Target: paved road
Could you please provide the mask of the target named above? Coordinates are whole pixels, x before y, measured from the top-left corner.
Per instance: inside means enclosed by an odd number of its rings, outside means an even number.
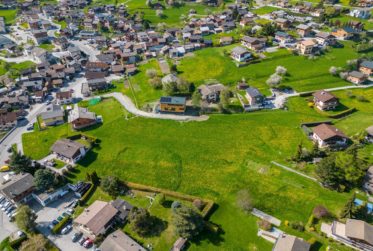
[[[180,121],[206,121],[209,117],[205,115],[201,116],[191,116],[179,115],[167,114],[151,113],[140,110],[136,107],[130,98],[122,94],[122,93],[115,92],[113,93],[102,95],[105,97],[112,97],[119,101],[122,106],[128,111],[133,114],[142,117],[151,118],[162,119],[166,119]]]
[[[31,61],[35,63],[41,63],[33,58],[34,57],[28,56],[23,56],[11,58],[1,57],[0,55],[0,60],[7,61],[5,62],[12,63],[21,63],[27,61]]]

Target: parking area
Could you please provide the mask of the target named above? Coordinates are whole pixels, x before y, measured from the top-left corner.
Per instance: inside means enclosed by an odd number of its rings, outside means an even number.
[[[16,225],[9,221],[9,219],[0,209],[0,241],[4,239],[10,235],[10,234],[18,229],[16,226]]]
[[[62,250],[77,251],[88,250],[77,243],[72,242],[72,237],[75,231],[71,230],[66,234],[53,235],[49,227],[52,223],[53,219],[54,221],[71,207],[67,207],[76,199],[74,193],[70,192],[62,198],[56,201],[49,204],[46,207],[42,207],[36,200],[32,200],[28,203],[31,208],[37,213],[38,217],[36,221],[38,223],[37,227],[40,232],[48,238],[54,243]]]

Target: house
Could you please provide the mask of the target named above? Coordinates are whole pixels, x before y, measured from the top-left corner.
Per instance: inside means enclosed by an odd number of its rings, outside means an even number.
[[[119,211],[113,207],[110,203],[97,200],[82,212],[73,222],[74,226],[77,231],[81,231],[85,235],[94,240],[98,235],[104,235],[107,231],[113,224],[115,220],[115,217]]]
[[[239,46],[234,48],[233,48],[231,52],[231,57],[238,62],[244,62],[248,61],[251,57],[251,53],[246,50],[245,48]]]
[[[290,27],[291,23],[290,21],[284,18],[279,18],[275,19],[275,21],[276,25],[282,29],[283,30],[288,29]]]
[[[336,37],[327,32],[318,32],[315,36],[315,41],[316,39],[317,43],[323,46],[328,45],[334,45],[336,42]]]
[[[57,157],[68,163],[72,163],[73,164],[75,163],[84,157],[86,153],[86,147],[80,143],[78,142],[67,139],[61,139],[57,141],[56,141],[51,148],[52,153],[57,155]]]
[[[169,112],[174,113],[184,113],[186,110],[186,98],[184,97],[173,97],[167,96],[165,97],[161,97],[160,102],[160,112],[165,112],[165,113]]]
[[[64,123],[64,112],[61,107],[62,106],[54,105],[53,105],[51,110],[50,111],[42,112],[40,115],[40,116],[42,120],[42,125],[40,126],[54,126],[59,125]]]
[[[75,104],[73,109],[70,112],[68,119],[69,123],[71,123],[73,127],[73,129],[78,130],[80,130],[87,127],[92,126],[98,123],[98,120],[95,113],[93,112],[88,111],[88,108],[80,107],[76,104]]]
[[[0,113],[0,131],[3,130],[8,130],[16,126],[17,126],[17,114],[14,112],[6,112],[4,113]]]
[[[65,91],[61,92],[57,92],[56,95],[56,104],[59,105],[71,104],[73,102],[73,98],[72,93],[71,91]]]
[[[251,50],[257,51],[261,50],[265,47],[266,39],[264,38],[258,38],[246,36],[244,36],[241,40],[241,44]]]
[[[95,79],[89,79],[87,80],[87,84],[89,88],[89,90],[93,92],[95,91],[99,91],[106,90],[108,88],[108,84],[105,78],[97,78]]]
[[[187,240],[186,238],[179,237],[175,242],[172,247],[171,250],[172,251],[180,251],[184,250],[185,246],[186,246]]]
[[[209,84],[207,85],[202,85],[198,87],[198,90],[202,97],[202,100],[206,101],[209,103],[216,103],[218,102],[220,97],[220,93],[225,89],[225,86],[221,84]]]
[[[360,64],[359,71],[368,76],[372,76],[373,74],[373,61],[364,61]]]
[[[233,40],[233,38],[229,36],[223,36],[225,37],[221,37],[219,40],[219,44],[222,46],[228,45],[232,44]]]
[[[279,31],[278,30],[275,34],[275,40],[279,42],[280,43],[291,43],[293,40],[292,36],[285,32]]]
[[[263,105],[264,100],[265,98],[260,92],[257,88],[251,87],[250,87],[246,89],[246,93],[245,96],[248,101],[251,107],[252,106],[259,106]]]
[[[123,222],[127,220],[129,213],[133,207],[130,203],[121,199],[117,199],[111,202],[110,202],[112,206],[118,210],[117,218],[119,219]]]
[[[363,83],[367,80],[367,76],[363,73],[358,71],[352,71],[348,73],[347,77],[347,81],[352,82],[350,83],[356,84],[358,85]]]
[[[35,44],[39,45],[44,43],[49,42],[49,37],[47,33],[47,31],[43,30],[34,30],[33,32],[32,30],[32,35],[34,35],[30,38],[35,42]]]
[[[37,91],[35,92],[33,97],[35,102],[38,103],[40,103],[44,102],[45,98],[47,97],[47,93],[45,91],[41,90],[42,91]]]
[[[296,27],[296,29],[297,33],[302,37],[307,37],[311,35],[312,33],[312,28],[310,26],[303,24],[301,24]]]
[[[31,198],[31,195],[34,190],[34,179],[32,175],[28,173],[21,173],[15,175],[9,176],[5,180],[4,182],[0,184],[0,193],[4,196],[10,201],[16,204],[23,203],[27,201]]]
[[[3,34],[1,33],[6,33],[7,32],[6,27],[5,21],[4,17],[0,17],[0,33]]]
[[[106,63],[102,62],[87,62],[85,66],[86,70],[86,71],[99,72],[103,72],[107,73],[111,66]]]
[[[102,243],[99,249],[103,251],[146,251],[146,249],[144,248],[129,236],[119,229],[114,232],[108,235]]]
[[[118,75],[122,75],[124,72],[124,67],[121,65],[112,65],[111,68],[111,72],[114,74]]]
[[[312,54],[314,48],[316,44],[311,40],[303,40],[298,43],[297,46],[299,53],[303,55],[307,55]]]
[[[312,138],[317,145],[321,148],[330,147],[342,147],[346,146],[349,140],[349,139],[343,132],[331,125],[323,123],[313,128],[313,131]]]
[[[313,94],[314,99],[313,100],[315,105],[318,109],[323,111],[326,110],[334,110],[339,104],[338,98],[329,92],[321,90],[314,93]]]
[[[57,199],[62,197],[69,192],[69,187],[66,185],[62,187],[51,191],[38,191],[33,193],[32,196],[38,203],[45,207],[46,206]]]
[[[302,239],[295,236],[286,234],[281,234],[276,241],[272,251],[309,251],[311,246],[312,245]]]
[[[363,19],[369,19],[371,15],[371,10],[368,8],[360,8],[358,9],[352,9],[349,14],[352,17]]]
[[[352,38],[353,38],[354,34],[351,30],[352,29],[342,28],[338,28],[340,29],[336,29],[331,32],[331,35],[335,36],[338,40],[348,40]]]

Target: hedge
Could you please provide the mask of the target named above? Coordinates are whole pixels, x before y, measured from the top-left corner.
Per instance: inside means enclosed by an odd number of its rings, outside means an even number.
[[[298,94],[300,95],[298,96],[303,97],[308,97],[312,95],[314,93],[312,92],[303,92]]]
[[[201,213],[204,219],[205,218],[209,215],[209,214],[214,205],[214,201],[208,199],[204,199],[196,196],[193,196],[177,192],[159,188],[157,188],[141,184],[129,182],[124,183],[128,188],[132,189],[137,190],[148,192],[162,193],[169,196],[180,199],[192,202],[197,199],[201,200],[205,205]]]
[[[25,234],[24,236],[13,241],[9,241],[9,245],[13,248],[15,248],[15,249],[19,247],[23,241],[27,239],[27,237]]]
[[[52,232],[54,234],[58,234],[71,218],[70,216],[66,216],[68,217],[64,217],[58,224],[53,227]]]
[[[329,115],[328,116],[329,118],[338,119],[346,116],[351,114],[356,111],[356,108],[351,108],[349,109],[344,111],[337,114]]]
[[[79,204],[81,205],[85,205],[84,204],[89,198],[94,191],[96,187],[96,185],[92,183],[91,184],[90,182],[91,186],[86,192],[79,200]]]

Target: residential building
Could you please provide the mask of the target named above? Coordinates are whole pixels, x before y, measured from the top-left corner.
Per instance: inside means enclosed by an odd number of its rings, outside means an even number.
[[[302,40],[304,41],[300,41],[297,46],[298,49],[300,54],[305,55],[313,54],[312,53],[314,48],[316,44],[311,40]]]
[[[352,17],[363,19],[369,19],[371,15],[371,9],[369,8],[360,8],[358,9],[352,9],[349,14]]]
[[[173,248],[172,246],[171,251],[180,251],[184,250],[185,246],[186,246],[187,240],[186,238],[179,237],[175,242],[173,245]]]
[[[108,84],[105,78],[94,78],[96,79],[91,79],[87,80],[87,84],[91,92],[100,91],[104,90],[108,88]]]
[[[119,211],[113,207],[110,203],[97,200],[82,212],[74,221],[74,226],[77,230],[82,232],[85,235],[94,240],[98,235],[102,235],[106,233],[109,228],[111,227],[115,220],[115,217]]]
[[[71,104],[73,101],[73,96],[71,91],[64,91],[62,92],[57,92],[56,95],[56,104],[59,105]]]
[[[311,246],[310,244],[302,239],[295,236],[286,234],[281,234],[276,241],[272,251],[309,251]]]
[[[80,130],[87,127],[92,126],[98,123],[98,120],[95,113],[88,110],[88,108],[80,107],[76,104],[75,104],[73,109],[70,111],[68,119],[69,123],[71,123],[73,127],[73,129],[78,130]]]
[[[248,101],[250,106],[262,106],[265,98],[260,92],[257,88],[251,87],[250,87],[246,89],[246,93],[245,96]]]
[[[301,24],[296,27],[296,29],[298,34],[302,37],[309,37],[312,33],[312,28],[310,26],[303,24]]]
[[[265,47],[266,41],[266,39],[264,38],[258,38],[254,37],[244,36],[241,40],[241,44],[251,50],[257,51],[261,50]]]
[[[8,176],[3,183],[0,184],[0,193],[5,196],[8,200],[16,204],[23,203],[27,201],[31,198],[31,195],[34,190],[34,179],[32,175],[28,173],[22,173],[14,175]]]
[[[160,102],[160,112],[164,112],[179,113],[184,113],[186,110],[186,98],[184,97],[173,97],[167,96],[165,97],[161,97]]]
[[[43,30],[34,30],[33,32],[32,30],[32,35],[31,39],[35,42],[35,44],[39,45],[45,43],[49,41],[49,37],[48,36],[47,31]]]
[[[198,87],[198,90],[201,95],[202,99],[203,100],[208,102],[209,103],[216,103],[219,101],[220,97],[220,93],[225,89],[226,89],[224,85],[220,84],[208,84],[206,85],[202,85]]]
[[[348,144],[349,139],[343,132],[331,125],[323,123],[313,128],[313,131],[312,138],[317,145],[321,148],[330,147],[332,148],[337,147],[344,147]]]
[[[373,61],[364,61],[360,64],[359,71],[368,76],[372,76],[373,74]]]
[[[280,43],[291,43],[293,41],[293,37],[288,34],[288,33],[280,31],[277,31],[275,34],[275,40],[279,42]]]
[[[112,206],[118,210],[117,218],[119,219],[123,222],[127,220],[129,213],[133,207],[130,203],[121,199],[117,199],[111,202],[110,202]]]
[[[333,30],[331,33],[331,35],[335,36],[338,40],[350,40],[354,35],[352,31],[350,30],[352,29],[342,28],[338,28],[340,29]]]
[[[234,48],[233,48],[231,52],[231,57],[238,62],[244,62],[248,61],[251,57],[251,53],[246,50],[245,48],[239,46]]]
[[[336,37],[327,32],[318,32],[315,36],[315,41],[316,39],[317,43],[323,46],[330,45],[334,45],[336,42]]]
[[[17,126],[17,114],[14,112],[6,112],[4,113],[0,113],[0,131],[3,130],[8,130],[16,126]]]
[[[54,126],[59,125],[64,123],[64,112],[61,107],[62,106],[57,105],[53,105],[51,110],[50,111],[42,112],[40,115],[40,116],[42,120],[42,125],[40,126]]]
[[[129,236],[119,229],[114,232],[108,235],[105,239],[100,246],[100,250],[105,251],[146,251],[146,249],[144,248]]]
[[[334,110],[339,104],[338,98],[329,92],[321,90],[314,93],[313,92],[314,102],[315,106],[320,110],[324,111],[325,110]]]
[[[219,44],[222,46],[228,45],[232,44],[233,40],[233,38],[229,36],[224,36],[226,37],[221,37],[219,40]]]
[[[282,29],[283,30],[288,29],[290,27],[291,23],[290,21],[284,18],[279,18],[275,19],[275,21],[276,25]]]
[[[358,71],[352,71],[348,73],[347,80],[348,81],[354,84],[358,85],[363,83],[367,80],[367,76],[363,73]]]
[[[370,166],[367,171],[365,177],[363,187],[364,190],[370,194],[373,194],[373,166]],[[372,142],[373,144],[373,125],[371,128],[371,136],[368,132],[368,138],[370,135]],[[369,141],[369,138],[368,139]]]
[[[38,203],[45,207],[46,206],[52,202],[57,200],[57,199],[62,197],[69,192],[69,188],[67,185],[60,188],[50,191],[38,191],[33,193],[32,196]]]
[[[57,141],[56,141],[51,148],[51,152],[61,159],[65,162],[74,164],[84,157],[87,151],[86,147],[80,143],[76,141],[74,141],[67,139],[61,139]]]

